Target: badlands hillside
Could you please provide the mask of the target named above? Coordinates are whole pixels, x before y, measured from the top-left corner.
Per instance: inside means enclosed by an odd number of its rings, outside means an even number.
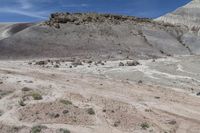
[[[199,23],[200,25],[200,0],[192,0],[191,2],[184,6],[179,8],[173,12],[161,17],[156,20],[166,22],[173,24],[180,24],[188,26],[192,31],[196,31],[199,35],[200,34],[199,31],[200,27]]]
[[[166,15],[155,20],[125,16],[107,14],[85,13],[57,13],[51,14],[48,21],[37,23],[0,23],[0,133],[200,133],[200,43],[199,28],[200,22],[198,21],[200,12],[199,8],[200,0],[194,0],[185,6],[178,9],[174,12]]]
[[[132,17],[106,14],[82,14],[56,13],[51,15],[50,19],[47,21],[33,25],[21,24],[22,25],[17,24],[12,27],[3,29],[2,34],[4,39],[0,40],[0,59],[7,59],[40,58],[70,57],[87,58],[112,60],[115,59],[145,59],[163,57],[177,55],[183,55],[200,54],[200,47],[197,45],[199,37],[189,31],[188,27],[184,26],[179,26],[156,22],[152,20]],[[19,31],[14,35],[12,31],[17,25]],[[5,38],[5,33],[8,38]]]

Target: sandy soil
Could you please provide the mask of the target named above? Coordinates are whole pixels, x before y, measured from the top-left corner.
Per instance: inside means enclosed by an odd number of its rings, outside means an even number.
[[[50,61],[44,65],[35,65],[35,61],[0,61],[0,118],[0,132],[3,133],[60,133],[104,133],[159,133],[200,133],[200,101],[198,96],[200,81],[199,73],[200,69],[199,57],[178,57],[174,58],[159,59],[155,61],[151,60],[140,60],[140,65],[134,66],[119,66],[120,62],[126,63],[128,61],[112,61],[97,63],[84,63],[75,67],[72,62],[62,61]]]

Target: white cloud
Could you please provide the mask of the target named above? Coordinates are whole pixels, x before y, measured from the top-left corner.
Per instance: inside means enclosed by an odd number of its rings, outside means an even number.
[[[21,6],[22,9],[28,9],[32,8],[33,5],[32,4],[29,0],[20,0],[18,1]]]
[[[26,11],[13,9],[7,8],[0,8],[0,13],[10,13],[22,15],[35,18],[45,19],[48,17],[43,16],[47,14],[48,13],[44,11],[42,12],[32,12],[28,11],[30,12]]]
[[[81,4],[74,4],[62,5],[64,7],[74,8],[75,7],[88,7],[90,5],[83,3]]]
[[[47,14],[49,14],[49,12],[47,11],[38,11],[35,9],[35,5],[34,5],[32,0],[16,0],[16,4],[4,6],[2,8],[0,4],[0,13],[6,13],[15,14],[31,17],[33,18],[46,19]]]

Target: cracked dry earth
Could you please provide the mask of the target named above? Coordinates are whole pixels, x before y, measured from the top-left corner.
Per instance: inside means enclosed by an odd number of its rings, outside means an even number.
[[[149,60],[141,60],[139,66],[118,66],[119,62],[127,62],[125,61],[107,61],[104,65],[99,65],[83,63],[83,65],[70,68],[70,62],[64,62],[60,63],[58,68],[54,68],[51,63],[43,66],[34,65],[29,63],[31,61],[0,61],[0,93],[1,97],[0,104],[0,133],[69,133],[67,132],[75,133],[135,133],[200,133],[200,101],[198,95],[200,80],[199,72],[200,68],[199,57],[182,57],[159,59],[155,61]]]

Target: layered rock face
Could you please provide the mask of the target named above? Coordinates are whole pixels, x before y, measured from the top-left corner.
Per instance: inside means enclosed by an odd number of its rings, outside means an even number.
[[[187,27],[193,32],[199,33],[197,34],[200,35],[199,28],[200,30],[200,0],[192,0],[191,2],[184,6],[179,8],[173,12],[168,14],[166,14],[166,15],[156,19],[157,21],[161,21],[173,24],[177,24],[189,26]]]

